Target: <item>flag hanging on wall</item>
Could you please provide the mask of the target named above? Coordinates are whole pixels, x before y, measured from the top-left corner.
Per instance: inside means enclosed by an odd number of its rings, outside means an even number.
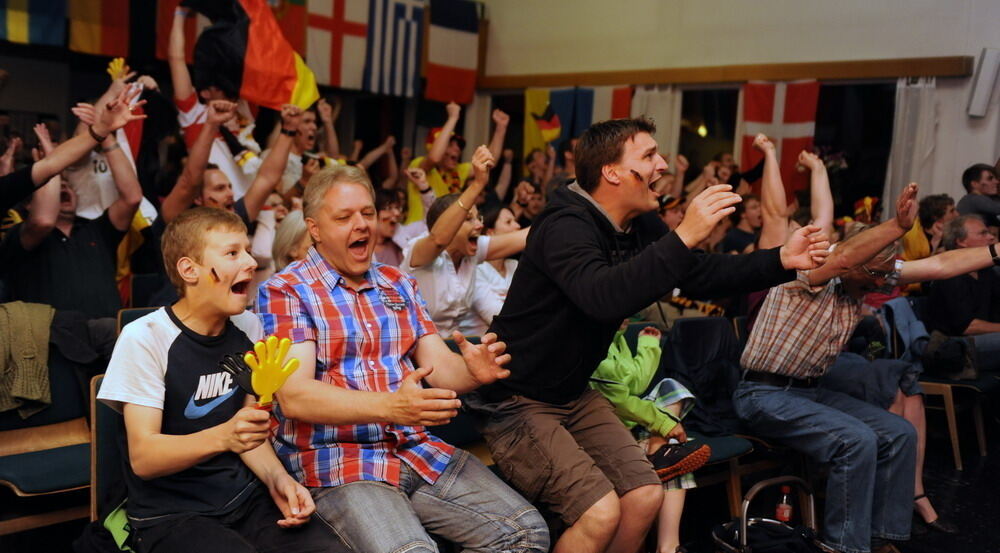
[[[305,56],[305,43],[307,15],[306,10],[306,0],[268,0],[269,5],[284,36],[295,52]]]
[[[278,110],[284,104],[293,104],[305,109],[316,101],[319,95],[314,74],[286,40],[265,0],[184,0],[184,4],[213,18],[213,24],[202,32],[196,44],[193,77],[195,87],[199,89],[214,85],[231,92],[250,103]]]
[[[27,44],[61,46],[65,44],[66,6],[66,0],[0,0],[0,39],[18,43]]]
[[[368,28],[369,4],[367,0],[309,0],[308,5],[308,14],[306,36],[306,53],[309,66],[314,69],[318,83],[342,88],[361,89],[365,62]]]
[[[803,150],[811,150],[813,146],[816,113],[820,84],[814,80],[789,82],[749,82],[742,86],[742,122],[743,133],[740,139],[740,170],[744,172],[754,167],[762,158],[762,154],[752,147],[753,138],[759,133],[767,135],[775,145],[787,198],[790,203],[794,198],[793,192],[809,188],[809,173],[797,171],[797,155]],[[759,194],[759,182],[753,188]]]
[[[424,0],[371,0],[369,18],[366,55],[363,82],[363,89],[371,92],[397,96],[414,97],[418,88],[420,54],[422,50],[422,31],[424,11]]]
[[[158,0],[157,7],[156,36],[156,59],[167,60],[169,37],[175,11],[180,4],[180,0]],[[194,14],[184,19],[185,57],[188,64],[193,63],[193,54],[196,40],[202,31],[211,24],[208,18],[201,14]]]
[[[429,100],[467,104],[472,102],[475,90],[478,63],[479,27],[478,4],[468,0],[430,0],[430,25],[427,31],[428,48],[427,53],[425,98]]]
[[[115,57],[127,57],[129,44],[129,0],[74,0],[69,3],[69,17],[70,21],[69,46],[71,50],[83,53]]]

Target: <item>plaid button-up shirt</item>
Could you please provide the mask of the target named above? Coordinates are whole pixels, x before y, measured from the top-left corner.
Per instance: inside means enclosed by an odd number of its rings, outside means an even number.
[[[399,388],[404,377],[415,369],[410,358],[420,337],[437,332],[413,279],[394,267],[374,263],[365,275],[366,284],[358,290],[349,288],[336,270],[312,247],[306,259],[293,264],[260,287],[257,306],[266,333],[290,338],[294,342],[316,341],[317,357],[315,379],[351,390],[394,392]],[[330,487],[357,481],[378,481],[399,485],[401,462],[405,463],[429,483],[434,483],[448,465],[454,448],[429,434],[425,427],[388,424],[328,425],[306,423],[284,417],[278,402],[274,411],[277,421],[274,444],[276,452],[292,475],[308,487]]]
[[[861,317],[861,303],[844,293],[838,279],[833,279],[824,286],[814,288],[809,285],[807,273],[799,271],[797,280],[772,288],[762,306],[741,358],[742,368],[802,379],[822,376],[833,363],[852,334]]]

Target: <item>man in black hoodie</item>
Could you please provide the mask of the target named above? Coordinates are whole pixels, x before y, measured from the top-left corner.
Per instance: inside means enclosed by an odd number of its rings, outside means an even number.
[[[494,459],[508,481],[528,499],[557,514],[568,527],[552,551],[619,551],[631,553],[637,550],[663,499],[661,483],[642,450],[615,415],[610,404],[587,386],[588,379],[607,352],[619,322],[679,287],[689,296],[731,295],[766,288],[795,278],[795,269],[812,269],[824,260],[828,243],[817,227],[800,228],[783,247],[740,256],[698,254],[691,251],[740,200],[728,185],[711,186],[691,202],[683,222],[671,233],[655,215],[658,195],[652,185],[668,167],[657,151],[652,122],[642,119],[620,119],[593,124],[581,137],[575,151],[578,182],[554,191],[547,209],[536,219],[501,313],[489,328],[504,340],[512,357],[510,378],[481,388],[468,398],[468,405],[481,416],[482,430]]]

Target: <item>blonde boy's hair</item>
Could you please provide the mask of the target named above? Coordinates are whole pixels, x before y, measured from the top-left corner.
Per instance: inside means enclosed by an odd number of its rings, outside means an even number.
[[[303,213],[305,218],[313,218],[322,206],[323,199],[330,188],[337,184],[346,183],[358,184],[364,186],[370,193],[374,203],[375,197],[374,188],[368,176],[362,168],[355,166],[346,166],[338,165],[323,170],[314,175],[308,182],[305,188],[303,196]]]
[[[205,207],[196,207],[184,211],[168,224],[161,240],[161,247],[164,265],[168,276],[180,296],[184,297],[185,283],[177,269],[177,261],[184,257],[188,257],[201,264],[206,245],[205,236],[210,230],[219,230],[247,232],[246,226],[240,217],[234,213],[220,209]]]

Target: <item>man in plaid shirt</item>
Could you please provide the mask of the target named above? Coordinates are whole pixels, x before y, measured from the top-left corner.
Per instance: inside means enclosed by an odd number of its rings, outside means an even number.
[[[897,261],[897,241],[912,227],[917,212],[917,184],[910,184],[898,198],[896,218],[853,235],[837,245],[824,265],[810,271],[800,271],[796,280],[770,289],[741,358],[745,376],[733,395],[734,409],[755,434],[782,443],[830,466],[825,508],[824,541],[844,553],[899,552],[889,540],[908,540],[912,513],[917,432],[908,421],[877,406],[818,385],[818,380],[833,364],[862,317],[862,296],[893,281],[897,284],[937,280],[987,267],[998,259],[987,247],[954,251],[915,261]]]
[[[304,260],[293,264],[260,287],[257,305],[266,333],[287,336],[294,342],[290,355],[302,363],[277,396],[275,449],[290,473],[312,491],[318,514],[356,551],[437,551],[429,531],[472,551],[548,551],[547,527],[538,512],[473,456],[434,437],[425,426],[448,423],[461,404],[456,395],[507,376],[505,346],[493,333],[484,336],[480,345],[473,345],[454,333],[462,355],[453,354],[438,335],[413,278],[393,267],[372,262],[377,221],[372,185],[361,169],[337,166],[314,176],[304,196],[304,215],[315,245]],[[473,167],[478,180],[488,178],[488,164]],[[463,198],[465,205],[474,205],[474,197]],[[459,210],[464,202],[457,202],[448,209]]]

